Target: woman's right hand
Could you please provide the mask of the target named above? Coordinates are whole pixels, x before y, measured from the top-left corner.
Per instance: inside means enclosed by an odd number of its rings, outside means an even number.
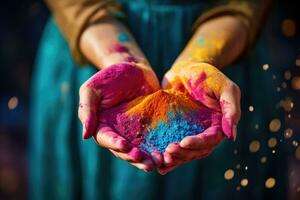
[[[107,124],[99,123],[98,118],[99,113],[104,109],[113,107],[124,101],[130,100],[138,96],[145,95],[152,93],[159,89],[159,83],[154,72],[150,68],[145,66],[145,65],[132,62],[122,62],[124,63],[115,64],[105,68],[91,77],[81,86],[79,91],[80,99],[78,114],[83,126],[83,138],[86,139],[93,136],[97,143],[101,146],[110,150],[115,155],[120,158],[129,162],[133,165],[146,171],[150,171],[157,164],[152,161],[151,157],[136,147],[133,147],[127,140],[117,133],[110,127]],[[156,161],[158,159],[152,159]]]

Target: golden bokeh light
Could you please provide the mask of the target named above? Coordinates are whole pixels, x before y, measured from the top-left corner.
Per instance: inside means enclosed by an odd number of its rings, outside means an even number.
[[[269,69],[269,65],[267,64],[265,64],[262,66],[263,70],[267,71]]]
[[[249,106],[249,108],[248,108],[250,112],[253,112],[254,111],[254,107],[253,106]]]
[[[291,72],[289,71],[285,71],[284,76],[284,77],[286,80],[290,80],[292,76]]]
[[[272,120],[271,121],[269,124],[269,128],[271,132],[275,132],[279,131],[279,130],[281,127],[281,121],[278,119],[276,118]]]
[[[248,179],[245,178],[240,181],[241,186],[246,187],[248,184]]]
[[[18,98],[14,96],[15,97],[10,98],[8,102],[8,108],[11,110],[15,109],[17,107],[18,103]]]
[[[267,159],[266,155],[265,157],[264,155],[262,158],[261,156],[260,162],[262,163],[266,163]]]
[[[224,174],[224,178],[227,180],[231,180],[234,176],[234,170],[230,169],[229,169],[227,170],[226,170]]]
[[[269,189],[273,188],[275,186],[276,182],[275,178],[272,177],[268,178],[265,182],[265,187]]]
[[[273,137],[269,139],[268,142],[268,147],[270,148],[274,148],[277,144],[277,139]]]
[[[249,145],[249,151],[253,153],[257,152],[260,148],[260,142],[256,140],[252,141]]]
[[[293,77],[293,78],[291,82],[292,88],[295,90],[300,90],[300,76],[297,76]]]
[[[279,106],[283,108],[286,112],[289,112],[293,109],[294,105],[294,104],[290,97],[286,97],[285,99],[280,101]]]
[[[296,59],[296,62],[295,63],[297,67],[300,67],[300,58]]]
[[[291,19],[286,19],[282,22],[282,26],[281,26],[283,34],[287,37],[291,37],[295,35],[296,31],[296,26],[295,22]]]
[[[295,156],[297,160],[300,160],[300,146],[298,147],[297,148],[295,152]]]
[[[294,140],[293,139],[292,145],[296,147],[298,146],[298,142]]]
[[[289,138],[291,138],[293,134],[293,130],[291,128],[287,128],[284,132],[284,137],[288,139]]]

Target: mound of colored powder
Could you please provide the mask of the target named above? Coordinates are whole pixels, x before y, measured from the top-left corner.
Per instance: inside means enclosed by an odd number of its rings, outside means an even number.
[[[141,96],[129,102],[126,102],[114,108],[103,111],[100,116],[99,119],[101,123],[105,123],[128,140],[134,145],[139,147],[146,151],[150,152],[157,151],[164,152],[169,143],[180,142],[184,137],[201,133],[210,126],[213,121],[220,120],[220,113],[211,110],[195,102],[190,96],[179,91],[169,90],[160,90],[147,96]]]

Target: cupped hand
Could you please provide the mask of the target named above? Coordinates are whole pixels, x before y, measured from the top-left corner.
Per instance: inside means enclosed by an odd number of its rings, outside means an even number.
[[[235,139],[237,132],[237,125],[241,115],[240,106],[240,92],[239,87],[215,67],[207,63],[187,62],[180,62],[173,66],[165,75],[161,86],[165,89],[173,89],[188,93],[190,95],[199,103],[217,112],[221,113],[222,117],[219,122],[213,122],[211,127],[208,128],[203,132],[197,135],[185,137],[181,142],[169,144],[169,145],[164,153],[164,166],[157,169],[160,174],[165,174],[179,166],[191,160],[203,158],[209,155],[222,140],[224,136],[230,139]]]
[[[117,133],[105,123],[99,122],[98,117],[102,110],[116,106],[122,102],[128,100],[130,100],[138,96],[150,94],[159,89],[158,81],[153,71],[144,65],[135,63],[124,62],[124,63],[115,64],[101,70],[85,82],[80,88],[79,94],[80,100],[78,114],[83,126],[83,138],[86,139],[93,136],[97,144],[110,150],[115,155],[120,158],[129,162],[133,165],[139,168],[147,171],[151,170],[154,165],[152,159],[138,148],[134,147],[130,142]]]

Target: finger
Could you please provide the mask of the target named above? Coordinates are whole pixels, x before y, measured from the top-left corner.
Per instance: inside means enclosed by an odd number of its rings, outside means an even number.
[[[146,171],[144,172],[149,172],[153,170],[154,166],[153,161],[152,163],[151,159],[147,159],[145,160],[141,163],[137,163],[131,162],[129,163],[136,167],[140,169]]]
[[[176,157],[172,157],[169,153],[165,151],[163,154],[163,161],[164,161],[162,166],[167,167],[173,166],[180,162],[180,160],[175,158]]]
[[[225,87],[222,92],[220,98],[220,104],[222,112],[222,128],[225,135],[230,139],[231,139],[235,140],[237,132],[237,125],[240,119],[241,114],[240,101],[241,96],[239,87],[236,84],[232,83]]]
[[[142,162],[145,158],[146,160],[146,156],[144,156],[144,154],[139,152],[140,150],[138,148],[134,147],[130,150],[132,151],[127,152],[127,153],[115,151],[111,149],[109,149],[114,155],[121,159],[125,160],[129,162]]]
[[[87,139],[94,135],[96,131],[97,127],[97,105],[99,105],[100,96],[101,95],[91,88],[87,86],[84,83],[84,85],[80,87],[79,94],[80,99],[79,102],[78,115],[80,120],[83,125],[83,130],[82,135],[84,139]]]
[[[173,166],[164,168],[158,168],[157,170],[159,174],[164,175],[175,169],[181,165],[181,164]]]
[[[100,125],[98,130],[95,136],[94,137],[97,143],[101,146],[115,151],[122,152],[128,152],[132,149],[132,145],[124,138],[115,132],[109,127],[102,124],[103,125]],[[142,151],[137,151],[136,154],[142,154]]]
[[[206,149],[194,150],[181,148],[179,144],[175,144],[173,143],[168,146],[166,150],[171,156],[179,160],[184,161],[188,161],[201,158],[208,153],[212,151],[213,147],[210,147]]]
[[[155,166],[159,167],[163,165],[164,160],[163,159],[163,155],[158,151],[153,151],[155,152],[151,153],[153,161],[155,164]]]
[[[140,169],[148,172],[152,170],[154,166],[154,165],[150,158],[146,157],[138,157],[138,158],[129,153],[115,152],[117,151],[111,150],[110,150],[115,156],[119,158],[129,162],[132,165]]]
[[[197,135],[193,136],[188,136],[186,137],[179,143],[180,147],[187,149],[195,149],[193,150],[205,149],[210,148],[216,145],[223,139],[223,135],[219,126],[214,126],[207,129],[203,132]]]

